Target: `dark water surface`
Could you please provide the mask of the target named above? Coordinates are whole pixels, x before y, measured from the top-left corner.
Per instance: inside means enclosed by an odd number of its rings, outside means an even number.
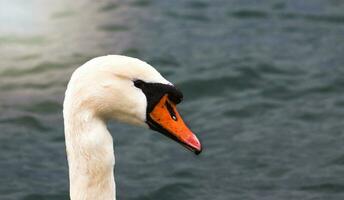
[[[2,0],[0,7],[0,200],[53,200],[68,199],[68,175],[63,132],[62,105],[65,88],[72,71],[92,57],[110,54],[124,54],[145,60],[154,66],[168,79],[184,91],[185,101],[179,106],[185,118],[203,142],[204,150],[200,156],[195,156],[177,144],[154,132],[121,124],[111,123],[110,128],[114,137],[116,153],[116,178],[118,199],[135,200],[150,199],[178,200],[182,199],[197,200],[317,200],[344,199],[344,12],[344,2],[339,0],[286,1],[278,0],[255,1],[241,0],[185,1],[153,0],[121,1],[84,1]]]

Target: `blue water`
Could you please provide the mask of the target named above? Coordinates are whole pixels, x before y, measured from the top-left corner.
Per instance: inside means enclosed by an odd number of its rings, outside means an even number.
[[[110,1],[74,1],[13,0],[0,2],[0,200],[53,200],[68,199],[68,175],[63,132],[62,105],[66,85],[73,70],[94,56],[112,54],[122,54],[137,57],[148,62],[183,91],[186,100],[178,107],[186,120],[201,139],[204,149],[200,156],[195,156],[174,142],[155,132],[122,124],[110,123],[110,129],[113,134],[116,153],[116,178],[118,199],[135,200],[150,199],[177,200],[181,199],[214,200],[344,200],[344,78],[344,2],[339,0],[285,1],[279,0],[251,1],[247,0],[177,1],[162,0]]]

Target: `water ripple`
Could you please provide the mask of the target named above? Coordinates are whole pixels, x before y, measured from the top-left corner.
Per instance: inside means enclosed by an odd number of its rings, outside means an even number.
[[[68,192],[65,192],[65,194],[31,194],[27,195],[20,200],[58,200],[69,199],[69,195]]]
[[[26,69],[17,68],[13,68],[5,70],[0,73],[0,76],[13,77],[24,76],[29,76],[33,74],[37,74],[44,73],[48,71],[59,69],[60,70],[69,66],[69,64],[65,63],[46,62],[44,62],[30,68]]]
[[[99,29],[109,32],[124,32],[130,29],[128,27],[124,25],[114,24],[109,24],[107,25],[103,25],[99,27]]]
[[[215,96],[219,96],[223,95],[225,91],[230,89],[235,90],[241,90],[246,88],[249,89],[253,88],[256,86],[252,80],[247,80],[243,79],[239,76],[226,76],[222,77],[205,79],[192,79],[179,83],[178,86],[181,90],[186,91],[191,91],[187,94],[189,94],[189,98]],[[198,91],[202,91],[203,92],[198,92]],[[190,92],[193,91],[195,92]]]
[[[278,13],[280,12],[271,12],[271,13],[261,10],[246,10],[242,10],[232,11],[228,11],[228,16],[234,17],[240,19],[263,19],[277,17],[280,19],[292,20],[293,19],[300,19],[309,21],[314,22],[323,22],[337,24],[343,24],[344,22],[344,15],[336,14],[312,14],[300,13],[284,12]]]
[[[344,15],[334,15],[336,14],[328,15],[319,15],[309,14],[291,13],[283,13],[278,15],[281,19],[302,19],[315,22],[324,22],[338,24],[343,24],[344,22]]]
[[[139,197],[139,199],[159,199],[161,198],[161,194],[164,194],[164,198],[165,200],[174,199],[180,199],[187,198],[191,195],[193,195],[188,192],[189,189],[193,187],[193,185],[191,184],[180,182],[174,182],[176,183],[165,184],[154,191],[150,192],[147,194],[143,196]]]
[[[48,130],[48,127],[44,126],[41,122],[41,121],[32,116],[19,116],[21,117],[9,118],[0,120],[0,124],[3,123],[8,124],[12,124],[12,126],[26,127],[26,128],[30,129],[34,129],[42,131],[44,131]]]
[[[131,3],[131,5],[139,7],[144,7],[148,6],[152,3],[151,0],[135,0],[135,1]]]
[[[106,12],[114,10],[117,10],[119,8],[119,4],[112,2],[109,3],[100,8],[100,11]]]
[[[344,184],[332,183],[325,183],[321,184],[313,185],[308,185],[300,187],[300,190],[309,191],[319,192],[334,193],[343,193],[344,191]]]
[[[191,2],[187,2],[187,6],[194,9],[204,9],[210,6],[209,5],[207,2],[199,1],[189,1]]]
[[[275,103],[263,102],[259,102],[261,103],[254,103],[240,108],[234,109],[229,110],[224,112],[224,116],[230,117],[233,118],[248,118],[254,116],[259,116],[263,115],[268,112],[272,110],[280,107],[280,105]]]
[[[23,109],[27,111],[38,113],[42,113],[46,114],[51,113],[57,113],[61,112],[62,108],[62,105],[59,103],[51,101],[45,101],[38,103],[29,105],[24,107]]]
[[[5,45],[15,44],[26,45],[43,45],[47,43],[47,39],[45,37],[41,36],[22,37],[20,37],[12,35],[13,36],[0,36],[0,46]]]
[[[173,18],[177,19],[186,20],[190,20],[194,21],[205,22],[211,20],[203,13],[182,13],[174,11],[168,11],[170,12],[166,12],[166,15]]]
[[[228,15],[236,18],[247,19],[251,18],[256,19],[266,18],[268,17],[268,13],[263,11],[257,10],[239,10],[237,11],[232,12],[228,12]]]

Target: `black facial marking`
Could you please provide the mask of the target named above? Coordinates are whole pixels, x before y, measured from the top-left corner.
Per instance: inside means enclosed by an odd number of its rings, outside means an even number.
[[[168,94],[168,99],[177,104],[181,102],[183,97],[183,94],[175,87],[174,86],[160,83],[147,83],[141,80],[134,80],[134,85],[142,90],[145,95],[147,99],[147,118],[149,114],[154,108],[154,107],[160,100],[165,94]]]

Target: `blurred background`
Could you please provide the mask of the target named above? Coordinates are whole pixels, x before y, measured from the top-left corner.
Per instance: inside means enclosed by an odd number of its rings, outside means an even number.
[[[344,78],[344,2],[340,0],[266,0],[262,1],[248,0],[175,0],[90,1],[0,0],[0,200],[52,200],[69,199],[68,175],[64,141],[62,109],[65,88],[73,70],[91,58],[102,55],[121,54],[137,57],[148,62],[184,92],[185,101],[178,107],[194,131],[202,140],[204,151],[200,156],[195,156],[176,143],[155,132],[112,122],[110,128],[115,142],[117,195],[118,199],[134,200],[151,199],[177,200],[181,199],[198,200],[289,200],[294,199],[311,200],[344,200]]]

